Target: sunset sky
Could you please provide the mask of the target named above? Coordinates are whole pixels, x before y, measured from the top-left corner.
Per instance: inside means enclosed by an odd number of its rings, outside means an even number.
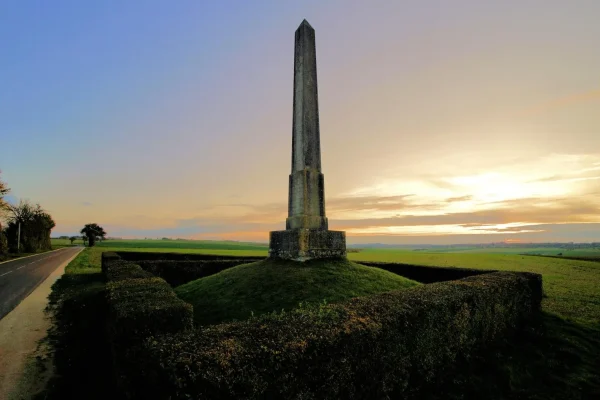
[[[12,191],[10,199],[27,198],[48,210],[57,223],[52,235],[77,233],[85,223],[97,222],[113,237],[168,237],[268,241],[268,231],[285,229],[291,150],[294,31],[305,17],[316,30],[322,160],[329,229],[346,230],[349,243],[476,243],[505,241],[600,241],[600,0],[415,1],[125,1],[7,0],[0,4],[0,170]]]

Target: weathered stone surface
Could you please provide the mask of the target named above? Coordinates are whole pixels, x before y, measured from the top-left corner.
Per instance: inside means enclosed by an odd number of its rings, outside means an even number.
[[[345,232],[328,231],[328,223],[325,212],[324,187],[324,177],[321,171],[320,139],[316,60],[315,31],[305,19],[300,25],[295,34],[294,83],[292,157],[291,173],[289,179],[288,217],[286,221],[286,231],[270,232],[270,256],[303,261],[313,258],[346,257]]]
[[[320,137],[319,120],[315,37],[315,31],[305,19],[297,29],[295,35],[293,122],[292,143],[292,161],[289,191],[289,217],[286,223],[286,229],[304,228],[309,229],[327,229],[327,220],[325,216],[324,193],[324,179],[321,170]]]
[[[275,231],[270,232],[270,243],[269,256],[300,261],[304,261],[317,258],[333,258],[346,257],[346,247],[345,232],[341,231],[334,231],[318,229],[291,229],[293,230]]]

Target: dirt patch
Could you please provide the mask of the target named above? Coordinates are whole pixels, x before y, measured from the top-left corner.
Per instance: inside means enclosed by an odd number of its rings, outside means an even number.
[[[42,389],[47,378],[51,375],[51,371],[46,370],[48,376],[37,376],[34,380],[31,375],[34,369],[31,363],[38,362],[48,365],[52,364],[45,362],[46,347],[41,341],[46,335],[50,322],[44,312],[52,286],[55,282],[64,272],[65,268],[79,253],[77,253],[57,267],[41,284],[12,311],[0,320],[0,399],[27,399],[38,390]]]

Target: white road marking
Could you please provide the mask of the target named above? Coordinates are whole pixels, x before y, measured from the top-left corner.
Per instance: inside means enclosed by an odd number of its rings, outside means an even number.
[[[2,274],[0,274],[0,278],[1,277],[8,274],[20,269],[28,265],[31,265],[35,263],[40,261],[47,260],[47,259],[59,256],[59,254],[53,254],[55,255],[46,256],[40,259],[27,264],[25,264],[15,269],[16,270],[6,272]],[[54,252],[60,250],[64,250],[62,249],[57,249],[50,252]],[[33,254],[32,256],[22,257],[23,258],[31,257],[34,256]],[[1,264],[2,264],[9,261],[5,261],[5,262],[0,263]],[[15,260],[10,260],[10,261],[14,261]]]
[[[8,263],[13,261],[27,258],[32,257],[38,256],[41,254],[45,255],[46,254],[57,252],[61,252],[59,251],[66,249],[68,248],[60,248],[58,249],[57,249],[49,251],[43,253],[30,255],[28,256],[20,257],[16,259],[9,260],[1,262],[0,263],[1,264]],[[58,255],[58,254],[59,253],[55,254]]]

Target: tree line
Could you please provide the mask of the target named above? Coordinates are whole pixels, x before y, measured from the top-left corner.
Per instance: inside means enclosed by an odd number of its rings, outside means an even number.
[[[21,252],[32,253],[51,250],[52,246],[50,237],[51,231],[56,225],[50,214],[38,204],[33,204],[26,200],[20,200],[18,204],[10,204],[4,198],[10,191],[8,185],[0,178],[0,219],[6,222],[4,227],[0,221],[0,259],[10,253],[17,253]],[[105,239],[106,233],[102,227],[95,223],[85,225],[80,232],[85,245],[94,246],[97,241]],[[77,238],[72,236],[71,243]]]
[[[23,252],[32,253],[49,250],[51,249],[50,232],[56,225],[50,214],[43,209],[39,204],[32,204],[26,200],[22,200],[17,204],[11,204],[5,201],[4,197],[11,191],[5,182],[0,179],[0,209],[3,218],[6,222],[6,226],[0,225],[0,254],[5,254],[9,252]]]

